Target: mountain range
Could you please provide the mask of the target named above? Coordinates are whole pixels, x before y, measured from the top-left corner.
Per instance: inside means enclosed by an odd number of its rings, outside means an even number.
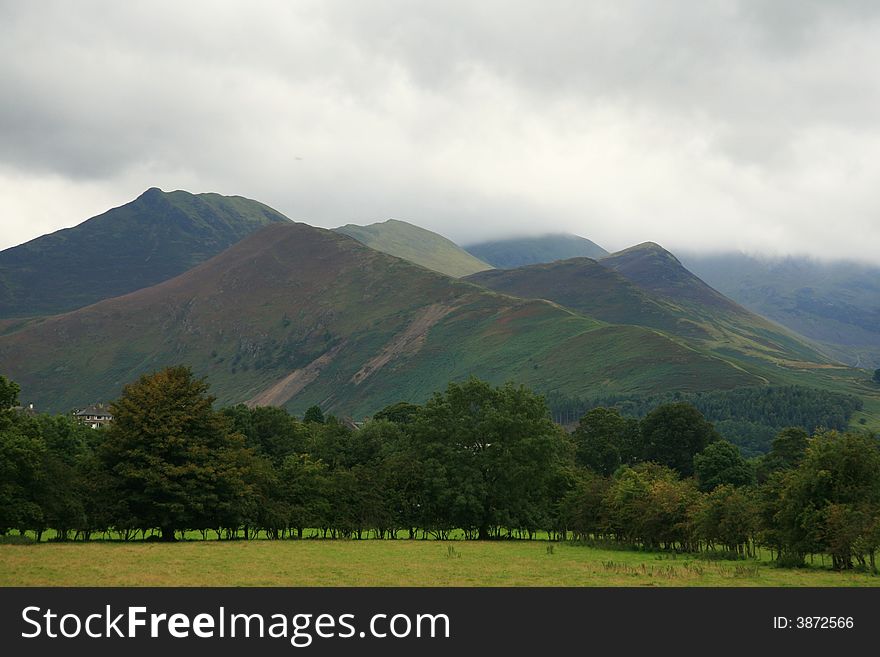
[[[790,384],[856,394],[867,401],[861,418],[872,425],[880,419],[880,398],[864,371],[841,366],[817,344],[757,314],[713,289],[661,246],[649,242],[617,253],[496,269],[441,236],[400,221],[327,230],[293,222],[270,208],[242,198],[149,190],[138,199],[69,230],[68,245],[102,241],[120,252],[94,263],[65,251],[56,233],[0,253],[7,290],[20,289],[26,273],[36,271],[50,247],[58,256],[57,278],[64,278],[71,298],[39,287],[0,305],[0,371],[22,385],[22,397],[46,410],[63,411],[92,401],[115,399],[123,385],[145,372],[182,361],[207,378],[219,402],[283,406],[298,412],[316,403],[329,412],[360,417],[399,400],[421,402],[451,381],[475,375],[495,383],[512,380],[545,392],[579,397],[702,392]],[[113,261],[125,290],[96,284],[108,268]],[[527,248],[522,258],[534,258],[538,248]]]
[[[512,379],[543,390],[564,389],[574,394],[594,394],[605,390],[656,392],[668,389],[699,390],[761,384],[764,380],[725,361],[694,350],[648,328],[605,324],[543,300],[530,300],[498,294],[374,250],[346,236],[301,224],[270,225],[192,270],[160,284],[68,313],[35,321],[0,338],[0,364],[40,407],[63,411],[85,399],[115,398],[122,385],[143,372],[181,361],[207,377],[220,401],[286,406],[299,411],[315,403],[331,411],[359,416],[400,400],[421,401],[447,383],[473,374],[497,383]]]

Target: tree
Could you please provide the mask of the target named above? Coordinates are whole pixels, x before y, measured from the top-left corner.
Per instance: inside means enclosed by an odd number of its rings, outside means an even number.
[[[18,404],[18,395],[20,391],[20,386],[16,383],[0,375],[0,413],[8,412]]]
[[[23,532],[29,528],[41,533],[44,527],[44,515],[38,499],[44,483],[42,466],[45,458],[45,445],[39,435],[18,423],[11,422],[0,428],[0,534],[4,534],[12,528]]]
[[[719,544],[729,551],[739,554],[749,554],[751,551],[749,546],[758,529],[758,507],[753,498],[753,489],[745,488],[738,488],[728,484],[721,484],[709,494],[704,496],[703,503],[694,507],[694,520],[699,537],[712,547]]]
[[[44,512],[38,501],[45,482],[43,465],[47,449],[35,421],[14,411],[14,407],[18,404],[19,385],[0,375],[0,535],[11,529],[17,529],[22,532],[28,529],[35,529],[39,535],[44,527]]]
[[[721,440],[709,444],[702,452],[694,456],[694,473],[699,483],[700,490],[707,492],[711,491],[719,486],[727,484],[736,487],[750,485],[754,480],[754,471],[750,464],[744,460],[738,448],[727,441]]]
[[[437,393],[424,406],[411,428],[414,443],[423,460],[426,484],[425,501],[432,517],[427,521],[440,528],[458,527],[474,532],[483,540],[497,535],[498,526],[527,528],[539,520],[532,513],[548,504],[547,488],[559,453],[568,447],[564,432],[553,424],[543,399],[525,388],[507,384],[498,388],[472,377],[465,383],[451,383],[443,393]]]
[[[276,467],[288,456],[305,453],[309,436],[309,431],[305,424],[292,416],[284,409],[270,406],[250,408],[242,404],[221,410],[225,416],[231,419],[233,429],[245,436],[247,447],[252,448],[258,453],[268,457]]]
[[[809,434],[800,427],[788,427],[779,431],[772,441],[771,450],[756,461],[756,474],[758,482],[762,483],[768,479],[773,472],[792,470],[801,462],[809,444]]]
[[[417,416],[420,409],[418,405],[403,401],[387,406],[373,415],[373,420],[387,420],[399,424],[410,424]]]
[[[710,444],[720,438],[715,429],[694,406],[686,402],[679,402],[659,406],[648,414],[641,423],[640,457],[644,461],[652,461],[672,468],[685,477],[693,474],[693,458]]]
[[[229,510],[240,506],[246,493],[243,477],[245,450],[243,437],[230,431],[228,420],[212,409],[213,398],[207,394],[207,385],[203,379],[195,379],[189,367],[176,366],[141,377],[136,383],[126,385],[120,399],[110,405],[114,420],[102,445],[102,459],[113,480],[113,494],[124,503],[115,522],[123,527],[140,528],[160,528],[162,540],[174,540],[175,530],[212,528],[231,525]]]
[[[577,463],[605,476],[611,476],[621,465],[631,463],[633,459],[633,452],[638,440],[638,424],[636,420],[623,418],[618,409],[599,407],[588,411],[581,419],[572,436],[576,449],[575,456]]]
[[[781,430],[773,440],[769,456],[775,465],[783,469],[796,467],[802,460],[809,444],[809,435],[806,430],[799,427],[789,427]]]
[[[320,407],[316,405],[313,405],[306,410],[303,417],[303,421],[306,423],[312,423],[323,424],[325,421],[325,417]]]
[[[46,448],[42,464],[42,484],[37,492],[37,500],[42,509],[46,526],[55,529],[59,540],[66,540],[71,531],[88,531],[82,476],[82,465],[90,450],[89,444],[96,431],[67,416],[38,415],[35,419]]]
[[[639,544],[653,548],[660,547],[669,548],[677,545],[684,549],[692,549],[694,533],[689,512],[699,495],[692,480],[680,480],[675,471],[668,467],[649,462],[621,468],[614,477],[603,502],[609,529],[614,533],[617,539],[630,544]]]
[[[857,434],[841,434],[833,430],[813,437],[800,465],[786,476],[778,510],[774,519],[778,525],[786,557],[795,563],[802,562],[806,554],[825,551],[831,555],[836,569],[851,569],[853,557],[864,559],[861,550],[866,543],[873,544],[873,539],[867,540],[880,514],[880,452],[876,438]]]
[[[568,468],[571,480],[570,488],[561,498],[559,502],[559,513],[562,526],[572,531],[575,538],[583,540],[600,535],[605,529],[603,513],[603,501],[610,485],[610,480],[600,476],[592,471],[580,468]]]

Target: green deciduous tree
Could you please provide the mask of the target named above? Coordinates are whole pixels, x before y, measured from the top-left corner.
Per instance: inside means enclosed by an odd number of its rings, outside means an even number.
[[[247,447],[268,458],[277,466],[289,456],[306,452],[309,435],[309,429],[305,424],[289,414],[286,410],[276,407],[258,407],[250,408],[242,404],[222,409],[222,413],[231,420],[233,429],[245,437]]]
[[[373,420],[387,420],[399,424],[409,424],[416,418],[421,406],[407,402],[397,402],[397,403],[387,406],[373,415]]]
[[[720,438],[715,429],[694,406],[685,402],[661,405],[648,414],[641,423],[640,458],[644,461],[651,461],[672,468],[683,476],[693,475],[693,457],[702,451],[712,442]]]
[[[701,502],[693,507],[694,521],[699,538],[711,547],[721,546],[728,551],[743,555],[751,554],[751,545],[759,526],[758,508],[753,489],[737,487],[729,484],[721,484],[704,497]]]
[[[694,456],[694,472],[700,488],[704,492],[712,491],[719,486],[727,484],[737,487],[749,485],[754,482],[755,476],[754,469],[748,462],[744,460],[738,448],[726,441],[720,440],[709,444],[703,451]]]
[[[604,508],[609,529],[622,542],[655,548],[660,547],[669,548],[675,546],[687,550],[693,548],[695,535],[690,510],[694,505],[699,495],[693,480],[680,480],[676,472],[668,467],[649,462],[621,468],[614,476],[604,501]]]
[[[176,366],[143,377],[135,383],[125,386],[121,398],[110,406],[114,420],[102,445],[101,457],[113,480],[114,495],[126,503],[117,512],[116,525],[138,528],[160,528],[162,540],[173,540],[176,530],[238,526],[239,520],[233,517],[233,511],[243,507],[247,490],[244,480],[246,455],[243,436],[231,432],[227,419],[212,409],[213,398],[207,394],[207,383],[194,377],[189,367]]]
[[[829,431],[813,437],[800,466],[786,474],[778,509],[773,519],[781,535],[781,541],[789,559],[801,562],[806,554],[825,552],[831,554],[835,568],[844,569],[852,567],[852,558],[864,560],[863,547],[873,545],[872,533],[880,514],[880,453],[876,439],[870,436]]]
[[[605,476],[611,476],[621,465],[632,463],[635,456],[634,451],[637,447],[639,426],[636,420],[622,417],[618,409],[600,407],[588,411],[581,419],[572,436],[576,450],[575,455],[577,463]]]
[[[319,406],[313,405],[306,410],[303,417],[303,421],[307,423],[314,423],[323,424],[325,421],[325,417],[323,412]]]
[[[20,391],[20,386],[16,383],[0,375],[0,413],[5,413],[9,411],[18,404],[18,395]]]
[[[538,518],[548,506],[547,492],[558,454],[569,446],[563,432],[553,424],[543,399],[525,388],[508,384],[498,388],[473,378],[464,383],[453,383],[426,403],[411,429],[416,448],[422,454],[426,472],[426,503],[432,516],[428,520],[437,527],[458,527],[474,531],[483,539],[495,536],[498,526],[529,528],[543,527],[544,518]]]

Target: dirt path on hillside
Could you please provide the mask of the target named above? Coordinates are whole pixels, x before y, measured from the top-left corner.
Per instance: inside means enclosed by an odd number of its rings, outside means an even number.
[[[368,361],[349,381],[358,385],[370,376],[394,359],[404,355],[412,355],[418,352],[426,340],[429,330],[444,317],[458,307],[440,303],[436,303],[429,306],[420,311],[405,330],[390,340],[378,355]]]
[[[249,406],[280,406],[287,402],[318,377],[323,367],[330,363],[344,346],[346,342],[342,342],[315,359],[305,367],[295,370],[245,403]]]

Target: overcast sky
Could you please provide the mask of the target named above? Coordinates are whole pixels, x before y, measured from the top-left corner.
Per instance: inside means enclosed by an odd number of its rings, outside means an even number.
[[[263,201],[294,219],[325,227],[397,218],[421,225],[464,243],[511,234],[570,230],[613,250],[651,239],[674,249],[723,249],[880,259],[880,3],[867,0],[647,1],[364,1],[57,2],[0,0],[0,249],[77,222],[131,200],[150,186],[243,195]]]

